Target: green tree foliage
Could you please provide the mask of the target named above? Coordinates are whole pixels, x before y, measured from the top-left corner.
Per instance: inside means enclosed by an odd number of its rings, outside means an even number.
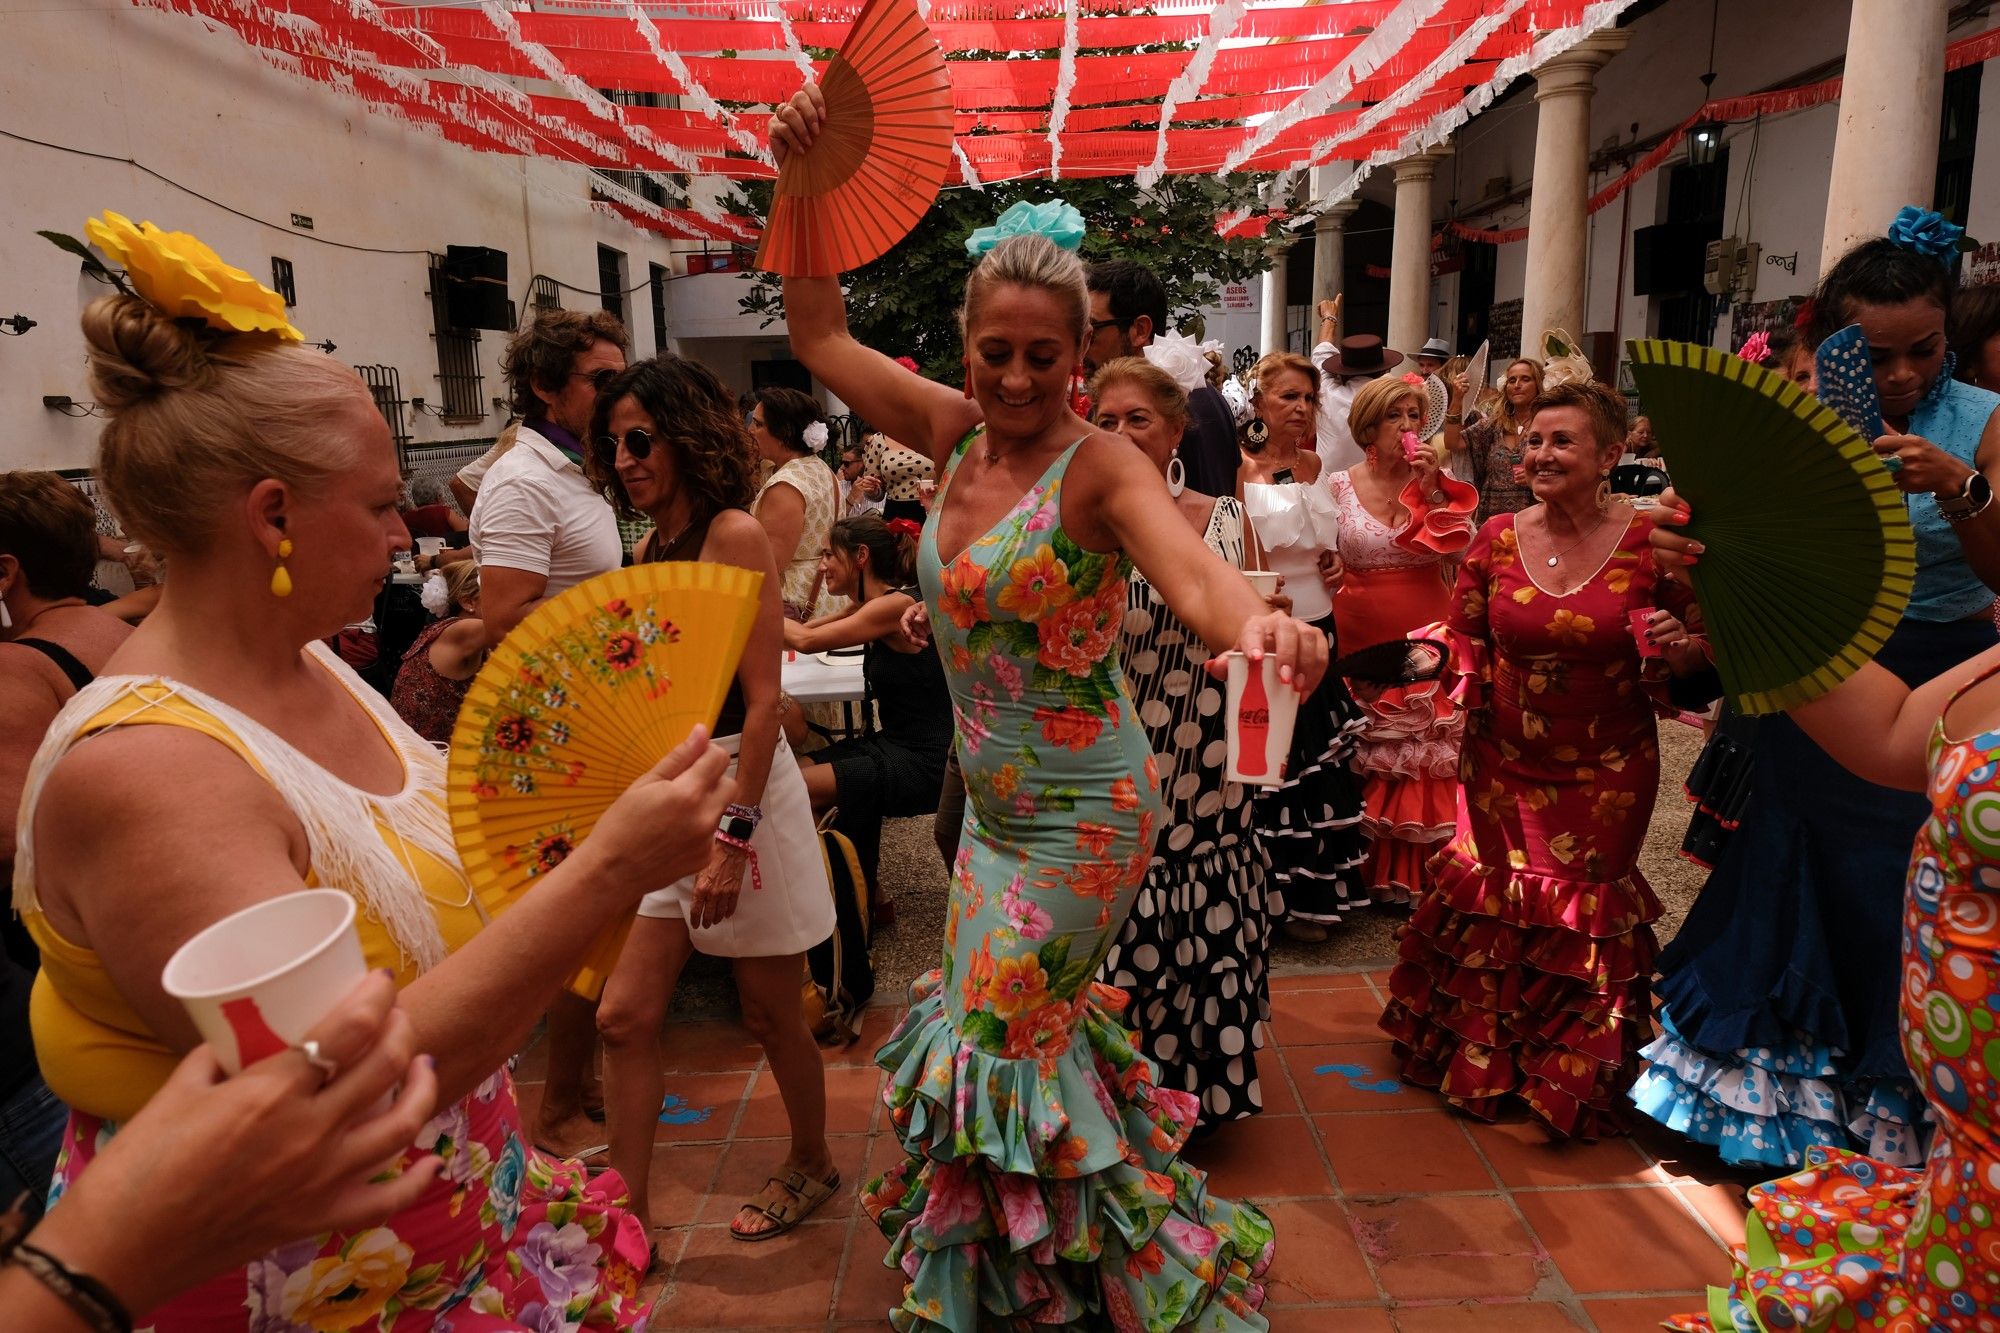
[[[850,328],[861,342],[892,356],[912,356],[928,377],[955,384],[961,377],[961,348],[956,314],[973,261],[965,249],[966,238],[1018,200],[1040,203],[1057,197],[1077,208],[1088,224],[1080,255],[1087,261],[1124,257],[1147,264],[1166,286],[1171,316],[1178,320],[1216,299],[1221,284],[1246,281],[1269,267],[1262,251],[1263,233],[1227,240],[1217,234],[1216,219],[1235,210],[1253,208],[1264,177],[1246,174],[1223,179],[1205,174],[1165,177],[1150,193],[1142,192],[1129,177],[1024,180],[991,186],[982,192],[957,187],[945,190],[911,234],[874,263],[846,276]],[[779,286],[766,274],[743,297],[742,308],[773,322],[784,314]],[[757,216],[768,210],[768,184],[744,187]]]

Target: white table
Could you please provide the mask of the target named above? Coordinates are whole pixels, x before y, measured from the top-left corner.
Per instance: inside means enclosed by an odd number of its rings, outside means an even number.
[[[865,687],[861,655],[835,656],[828,654],[787,653],[781,668],[781,682],[784,692],[802,703],[840,702],[853,703],[864,699]]]

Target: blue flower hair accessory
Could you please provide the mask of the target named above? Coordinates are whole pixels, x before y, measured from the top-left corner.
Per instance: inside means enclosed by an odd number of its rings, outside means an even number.
[[[1084,221],[1079,211],[1064,201],[1058,199],[1039,204],[1018,201],[1004,211],[992,226],[977,228],[965,241],[967,253],[976,258],[983,256],[1002,241],[1015,235],[1042,234],[1060,248],[1074,252],[1079,248],[1085,231]]]
[[[1974,244],[1966,239],[1964,228],[1950,222],[1937,212],[1906,204],[1899,212],[1888,229],[1887,236],[1895,245],[1926,256],[1945,260],[1962,250],[1975,248]]]

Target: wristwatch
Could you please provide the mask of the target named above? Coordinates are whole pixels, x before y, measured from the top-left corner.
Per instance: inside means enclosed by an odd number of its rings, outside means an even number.
[[[1994,498],[1994,489],[1982,473],[1974,470],[1957,496],[1935,495],[1939,513],[1952,524],[1960,524],[1968,521],[1986,510]]]
[[[747,816],[729,813],[725,813],[718,822],[717,833],[735,844],[749,844],[756,828],[756,823]]]

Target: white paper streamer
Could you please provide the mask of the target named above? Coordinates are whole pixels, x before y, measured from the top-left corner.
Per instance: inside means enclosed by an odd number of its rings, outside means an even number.
[[[1136,182],[1141,190],[1149,190],[1164,176],[1170,123],[1176,110],[1181,103],[1199,96],[1223,41],[1233,33],[1248,8],[1247,0],[1225,0],[1211,12],[1209,30],[1180,74],[1170,84],[1160,108],[1154,159],[1136,174]]]
[[[724,128],[738,148],[768,165],[774,164],[767,148],[755,135],[741,126],[734,114],[722,107],[692,73],[681,56],[663,46],[658,28],[635,0],[623,0],[625,13],[642,35],[651,53],[685,89],[682,101],[688,108],[708,118]]]
[[[964,185],[982,193],[986,189],[974,165],[954,134],[953,151],[959,165]]]
[[[807,80],[814,80],[817,75],[812,63],[798,39],[785,7],[781,5],[774,6],[789,57],[793,60]]]
[[[1077,0],[1064,0],[1063,19],[1063,42],[1059,57],[1058,77],[1053,93],[1048,134],[1051,146],[1050,179],[1059,181],[1062,150],[1061,135],[1071,107],[1070,100],[1076,78],[1076,63],[1078,43],[1078,25]]]

